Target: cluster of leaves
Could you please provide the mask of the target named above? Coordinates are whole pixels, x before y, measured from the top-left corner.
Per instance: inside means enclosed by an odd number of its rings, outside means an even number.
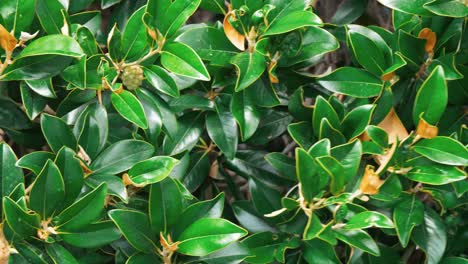
[[[0,263],[326,263],[418,263],[466,263],[468,185],[466,168],[468,161],[466,116],[468,60],[467,5],[458,0],[378,0],[392,12],[392,30],[352,23],[363,14],[368,1],[348,0],[338,8],[330,23],[324,23],[314,10],[315,1],[293,0],[171,0],[47,0],[1,0],[0,5],[0,141],[0,183],[2,219],[0,231]],[[349,64],[320,75],[312,74],[324,57],[341,48],[352,58]],[[200,8],[213,12],[221,21],[185,25],[188,19]],[[101,21],[101,11],[111,10],[111,20]]]

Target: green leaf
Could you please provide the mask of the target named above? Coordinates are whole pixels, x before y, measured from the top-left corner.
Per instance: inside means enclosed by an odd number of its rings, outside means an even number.
[[[210,76],[205,66],[200,58],[191,47],[179,42],[173,42],[164,46],[161,56],[161,64],[168,70],[176,74],[204,81],[210,81]]]
[[[166,37],[170,37],[174,35],[177,31],[197,9],[201,2],[201,0],[188,1],[184,0],[176,0],[171,2],[170,2],[169,6],[165,9],[162,17],[159,17],[159,20],[156,21],[156,25],[160,32]]]
[[[133,247],[138,250],[144,252],[154,252],[156,248],[155,242],[156,240],[154,235],[151,230],[147,215],[138,211],[119,209],[115,209],[108,212],[109,216],[119,229],[122,234]]]
[[[314,197],[321,191],[324,186],[320,185],[321,181],[320,177],[318,173],[319,168],[313,157],[311,157],[304,149],[296,148],[296,167],[298,180],[301,185],[302,194],[307,202],[312,202]]]
[[[431,139],[424,139],[417,143],[414,147],[415,152],[420,154],[429,159],[438,163],[455,166],[468,166],[468,149],[459,142],[451,138],[447,137],[443,137],[439,136]]]
[[[312,120],[313,122],[314,134],[318,136],[320,131],[320,126],[323,118],[326,118],[328,121],[333,127],[337,129],[341,129],[340,119],[339,119],[338,115],[329,102],[325,100],[322,96],[318,96],[315,103]]]
[[[223,191],[214,198],[210,200],[202,201],[195,203],[186,208],[174,224],[173,233],[174,238],[179,239],[179,236],[190,226],[196,221],[203,218],[221,218],[224,207],[225,197]]]
[[[235,88],[236,92],[242,91],[251,85],[260,78],[262,74],[266,68],[266,64],[264,56],[258,52],[246,53],[241,53],[231,58],[231,63],[236,67],[238,76]]]
[[[249,201],[235,201],[232,206],[234,214],[241,225],[245,228],[251,233],[260,232],[264,232],[269,231],[274,232],[277,230],[265,221],[264,217],[260,215]]]
[[[49,98],[55,98],[57,97],[54,90],[51,79],[39,79],[37,80],[27,80],[25,81],[28,86],[36,93],[44,97]]]
[[[59,169],[63,178],[65,191],[65,196],[61,204],[61,208],[65,207],[71,204],[77,197],[80,193],[84,182],[84,176],[83,171],[81,167],[81,162],[76,156],[75,158],[76,153],[72,150],[66,147],[59,150],[55,159],[55,163]]]
[[[414,181],[432,185],[443,185],[454,182],[463,180],[467,178],[467,176],[465,172],[455,167],[451,166],[443,165],[433,164],[429,166],[417,166],[411,169],[411,171],[404,175]]]
[[[391,55],[391,51],[382,37],[374,31],[365,27],[357,25],[347,25],[348,44],[352,51],[354,56],[359,63],[361,65],[370,72],[377,76],[381,76],[387,68],[391,66],[392,59]]]
[[[454,0],[439,0],[435,1],[431,1],[425,4],[424,3],[424,8],[435,14],[440,16],[455,17],[460,17],[460,18],[468,16],[468,7],[461,2]]]
[[[125,90],[120,93],[112,93],[111,98],[112,104],[122,117],[133,123],[139,127],[146,129],[148,128],[148,124],[145,113],[143,107],[140,102],[131,92]]]
[[[274,257],[276,249],[283,243],[285,237],[281,237],[277,234],[270,232],[264,232],[260,233],[256,233],[243,240],[242,244],[249,248],[250,252],[251,252],[251,256],[246,259],[246,263],[274,263]]]
[[[122,34],[122,40],[121,51],[123,55],[123,59],[127,61],[133,61],[145,55],[148,49],[148,45],[146,28],[143,24],[143,17],[145,13],[145,9],[146,8],[142,7],[134,12],[128,20],[124,30]]]
[[[56,153],[64,146],[68,147],[74,150],[78,149],[77,148],[77,142],[75,137],[72,132],[71,128],[61,119],[57,117],[46,114],[41,115],[41,128],[44,135],[51,149]]]
[[[54,214],[58,208],[57,208],[62,201],[65,197],[64,181],[60,171],[58,167],[50,160],[48,160],[44,167],[35,180],[32,188],[30,194],[29,204],[31,209],[39,213],[43,219],[46,219]]]
[[[397,204],[393,212],[393,220],[398,237],[402,246],[405,247],[407,246],[413,229],[415,226],[419,225],[423,222],[424,214],[424,206],[416,195],[412,195],[410,196],[406,196],[403,201]]]
[[[295,166],[295,160],[291,158],[284,154],[274,152],[276,153],[269,153],[269,154],[265,156],[265,158],[275,169],[276,170],[284,176],[287,177],[291,175],[295,177],[296,171]]]
[[[170,174],[173,169],[179,162],[179,161],[171,157],[163,156],[157,156],[144,161],[139,162],[132,166],[128,172],[128,176],[133,183],[138,186],[143,186],[161,181],[166,178]]]
[[[373,97],[379,95],[383,87],[382,81],[370,73],[366,71],[357,68],[347,67],[343,67],[336,70],[328,75],[323,77],[318,80],[318,83],[327,89],[333,92],[339,93],[355,97],[364,98]]]
[[[59,34],[55,35],[49,35],[36,39],[27,45],[15,59],[15,60],[24,59],[28,57],[38,56],[45,55],[53,55],[70,57],[79,58],[83,56],[84,54],[79,44],[72,38],[68,36]],[[45,1],[43,0],[36,0],[39,1]]]
[[[307,122],[303,121],[302,122],[289,124],[287,129],[289,134],[292,138],[301,148],[306,149],[312,146],[314,139],[314,137],[312,131],[313,131],[311,122]]]
[[[261,144],[265,144],[284,133],[287,129],[287,125],[294,119],[287,112],[277,111],[272,110],[266,112],[261,121],[255,133],[248,141],[248,142],[256,145]]]
[[[162,129],[163,123],[162,124],[163,113],[161,110],[161,106],[158,102],[155,96],[148,91],[140,89],[138,89],[136,93],[138,98],[140,102],[143,107],[148,124],[148,129],[145,130],[148,142],[155,144],[157,141]],[[175,116],[170,111],[169,116],[165,116],[165,120],[164,125],[172,127],[174,123],[176,124]]]
[[[104,205],[107,192],[107,187],[105,183],[103,183],[93,190],[81,198],[64,210],[58,216],[57,226],[58,230],[68,232],[73,231],[77,231],[86,226],[94,222],[100,218],[104,209]]]
[[[412,1],[398,0],[378,0],[380,3],[392,9],[394,9],[402,12],[416,15],[427,16],[432,16],[432,15],[429,11],[424,8],[424,4],[425,4],[433,0],[416,0]]]
[[[153,66],[143,68],[143,70],[146,80],[155,88],[159,91],[170,96],[174,97],[178,97],[180,94],[178,87],[174,80],[165,69],[156,65],[151,65]]]
[[[108,134],[108,116],[106,110],[102,105],[96,103],[88,106],[83,112],[75,124],[74,131],[80,131],[76,133],[78,140],[78,144],[84,149],[86,153],[91,159],[91,160],[95,159],[105,146],[107,142]]]
[[[213,141],[218,147],[225,156],[229,159],[234,159],[237,149],[238,140],[237,125],[232,113],[223,109],[219,109],[218,112],[211,112],[207,114],[206,121],[206,127],[208,134]]]
[[[34,92],[23,82],[21,82],[20,86],[22,102],[28,116],[30,120],[34,120],[42,111],[46,105],[47,104],[47,100],[43,97],[39,95]]]
[[[447,86],[446,82],[444,78],[444,72],[442,66],[437,66],[431,73],[420,87],[418,90],[414,104],[413,113],[413,119],[415,126],[418,126],[420,118],[424,119],[424,120],[430,124],[435,125],[439,120],[443,114],[446,108],[448,100],[448,95]]]
[[[380,251],[378,246],[369,234],[364,231],[360,230],[348,230],[336,229],[334,233],[338,239],[344,242],[352,247],[357,248],[370,254],[376,256],[380,256]]]
[[[291,66],[296,64],[303,65],[299,63],[314,63],[320,59],[321,59],[324,54],[328,53],[337,49],[340,47],[338,40],[330,33],[327,30],[314,26],[307,28],[302,37],[301,49],[296,53],[290,54],[284,54],[280,59],[278,63],[280,67],[287,66]]]
[[[394,226],[391,219],[390,219],[385,215],[381,213],[372,211],[366,211],[352,216],[343,228],[347,230],[360,229],[375,227],[383,229],[388,228],[394,228]]]
[[[3,199],[3,209],[5,216],[6,221],[11,229],[21,238],[28,238],[35,235],[38,228],[39,230],[40,222],[40,217],[37,213],[33,212],[27,212],[20,206],[8,197],[4,196]]]
[[[236,241],[249,233],[247,231],[239,227],[224,219],[208,218],[203,218],[196,221],[183,232],[179,238],[180,243],[177,252],[187,255],[198,256],[204,256],[221,249]]]
[[[251,194],[251,199],[257,211],[262,215],[269,214],[282,208],[281,201],[281,195],[279,191],[253,178],[249,178],[249,190]]]
[[[153,231],[153,233],[158,234],[161,232],[166,233],[179,219],[184,207],[182,192],[178,187],[176,183],[172,178],[168,177],[162,181],[151,185],[150,189],[149,204],[149,222]],[[188,218],[183,220],[189,220]]]
[[[329,138],[330,142],[334,146],[346,143],[346,139],[344,136],[341,131],[333,127],[328,120],[329,119],[323,118],[321,121],[319,129],[318,138],[318,139],[322,139]]]
[[[0,166],[1,170],[0,171],[0,191],[1,197],[9,196],[16,187],[19,184],[24,182],[23,173],[20,167],[16,167],[17,158],[15,154],[11,148],[8,144],[3,142],[4,143],[0,143]]]
[[[235,242],[220,250],[205,256],[197,258],[197,262],[201,261],[205,263],[212,264],[216,264],[237,263],[241,263],[244,259],[250,255],[248,248],[237,242]]]
[[[33,0],[19,1],[21,0],[16,0],[12,1],[2,1],[0,4],[0,15],[3,19],[6,28],[13,31],[15,35],[19,35],[22,31],[27,32],[30,26],[34,19],[35,15],[35,1]]]
[[[188,166],[187,171],[183,174],[186,174],[182,177],[182,181],[189,191],[193,192],[197,190],[203,183],[208,176],[210,171],[211,165],[210,157],[209,152],[205,151],[201,151],[199,152],[195,152],[188,156],[190,160]]]
[[[79,264],[79,263],[76,259],[69,251],[59,244],[57,243],[51,243],[53,244],[49,244],[46,246],[46,250],[48,254],[53,260],[54,263],[64,263],[75,264]]]
[[[307,26],[317,26],[322,24],[321,19],[315,14],[309,11],[302,10],[298,11],[287,13],[283,16],[278,17],[271,22],[266,29],[264,34],[261,36],[265,36],[276,35],[286,33],[293,30]]]
[[[114,175],[100,174],[94,174],[87,177],[86,176],[85,184],[94,189],[98,188],[97,187],[103,183],[106,183],[108,190],[107,190],[109,195],[115,196],[119,197],[122,201],[127,202],[128,200],[128,196],[127,191],[122,181],[122,178],[118,177]]]
[[[344,2],[339,6],[337,11],[336,11],[331,19],[332,24],[342,25],[349,24],[353,22],[361,16],[365,11],[368,4],[367,0],[363,1],[359,0],[349,0]]]
[[[377,126],[371,125],[370,125],[366,127],[365,132],[369,137],[370,139],[381,147],[386,148],[388,145],[388,136],[387,132],[383,129]]]
[[[337,159],[343,166],[345,170],[345,182],[350,181],[356,175],[361,161],[362,151],[362,145],[359,140],[355,140],[351,142],[340,146],[333,147],[331,150],[331,156]]]
[[[346,138],[350,140],[362,134],[369,123],[370,123],[373,112],[376,106],[368,103],[367,105],[363,105],[355,108],[346,115],[342,122],[342,131]]]
[[[424,220],[423,224],[418,227],[414,230],[413,240],[417,246],[421,248],[425,252],[427,256],[426,262],[430,264],[435,264],[440,262],[444,255],[447,244],[447,236],[445,224],[439,215],[431,209],[428,208],[424,213]]]
[[[343,188],[345,184],[345,173],[343,165],[338,162],[335,158],[327,156],[323,156],[325,157],[320,157],[316,159],[317,163],[319,164],[320,174],[324,174],[329,176],[331,180],[330,183],[330,190],[332,194],[336,195],[343,191]],[[323,178],[322,176],[319,177]]]
[[[36,0],[36,13],[39,20],[43,29],[44,29],[46,33],[51,34],[61,34],[61,29],[64,24],[64,18],[62,14],[62,10],[66,9],[59,0]]]
[[[170,101],[170,105],[171,109],[175,112],[182,112],[185,110],[203,110],[212,111],[215,107],[215,106],[214,102],[207,98],[196,95],[186,94],[181,96]]]
[[[135,140],[123,140],[113,144],[107,148],[91,163],[90,167],[94,174],[116,174],[125,171],[129,169],[136,163],[144,160],[151,157],[154,152],[154,148],[149,144],[143,141]]]
[[[183,116],[180,120],[179,126],[176,133],[170,137],[166,136],[163,143],[163,152],[168,155],[175,155],[183,152],[187,150],[191,150],[196,144],[203,131],[203,115],[195,113],[190,113]]]
[[[260,114],[258,109],[255,104],[255,100],[244,91],[233,93],[232,98],[230,109],[232,114],[236,120],[239,126],[241,135],[242,141],[246,141],[254,134],[258,127],[260,122]]]
[[[16,166],[32,171],[34,174],[38,175],[44,166],[47,161],[47,160],[51,159],[52,161],[55,157],[54,153],[42,151],[35,151],[23,156],[17,161]]]
[[[69,244],[75,247],[84,248],[94,248],[101,247],[121,238],[121,234],[112,221],[105,221],[91,224],[82,228],[77,232],[60,234],[64,241]]]
[[[333,246],[332,246],[325,242],[319,239],[314,239],[312,240],[304,241],[304,252],[303,256],[305,260],[309,263],[340,263]]]

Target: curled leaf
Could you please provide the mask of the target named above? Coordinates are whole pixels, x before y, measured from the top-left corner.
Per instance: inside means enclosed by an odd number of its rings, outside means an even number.
[[[380,186],[385,182],[379,178],[378,174],[374,171],[374,167],[370,165],[369,165],[367,166],[366,166],[364,174],[360,184],[359,190],[360,190],[362,194],[366,194],[373,195],[378,194]]]
[[[230,21],[229,22],[229,18],[232,18],[235,22],[235,15],[233,11],[230,11],[225,17],[223,22],[223,26],[225,34],[232,44],[240,50],[244,51],[245,49],[245,36],[237,31],[232,25]]]
[[[4,28],[3,25],[0,24],[0,47],[2,47],[6,52],[7,53],[11,53],[15,48],[17,43],[17,39]]]
[[[419,33],[418,38],[425,39],[426,41],[425,47],[425,51],[428,53],[433,53],[433,50],[436,44],[437,38],[435,32],[434,32],[429,28],[423,28]]]
[[[378,126],[386,131],[388,135],[389,143],[391,144],[397,141],[398,140],[402,141],[403,139],[407,138],[409,134],[408,133],[405,127],[393,108],[392,108],[382,122],[378,124]]]
[[[419,137],[424,138],[428,138],[428,139],[436,137],[438,134],[438,127],[436,126],[431,125],[428,123],[422,118],[420,118],[417,128],[416,133]]]

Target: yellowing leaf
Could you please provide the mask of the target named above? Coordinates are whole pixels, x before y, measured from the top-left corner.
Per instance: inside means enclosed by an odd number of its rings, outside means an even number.
[[[438,127],[436,126],[431,125],[428,123],[422,118],[420,118],[417,128],[416,133],[419,137],[428,139],[436,137],[438,134]]]
[[[380,186],[385,182],[379,178],[378,174],[374,171],[374,167],[370,165],[369,164],[366,168],[362,179],[359,188],[362,194],[367,194],[371,195],[378,194]]]
[[[17,42],[16,38],[11,34],[0,24],[0,47],[1,47],[8,53],[10,53],[15,49]]]
[[[244,51],[245,49],[245,36],[237,31],[232,25],[229,20],[231,16],[235,21],[235,17],[234,12],[231,11],[226,15],[224,19],[223,24],[224,31],[227,37],[231,42],[234,46],[235,46],[240,50]]]
[[[435,46],[437,38],[435,32],[434,32],[429,28],[423,28],[419,33],[418,38],[425,39],[426,41],[425,47],[425,51],[428,53],[433,53],[433,50]]]
[[[389,141],[390,145],[391,144],[397,141],[398,138],[401,141],[406,138],[407,138],[409,134],[393,108],[392,108],[385,118],[378,126],[386,131],[388,135]]]

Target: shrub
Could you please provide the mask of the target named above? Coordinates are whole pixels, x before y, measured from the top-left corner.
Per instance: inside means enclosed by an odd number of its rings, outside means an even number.
[[[466,2],[454,0],[382,0],[376,1],[348,0],[319,16],[320,6],[329,8],[329,3],[300,0],[232,0],[229,4],[221,0],[100,0],[4,0],[0,2],[0,142],[0,163],[2,224],[0,230],[0,263],[404,263],[467,263],[467,197],[468,134],[466,119],[468,59],[467,52]],[[368,4],[375,15],[388,25],[369,20]],[[207,18],[188,20],[200,8]]]

